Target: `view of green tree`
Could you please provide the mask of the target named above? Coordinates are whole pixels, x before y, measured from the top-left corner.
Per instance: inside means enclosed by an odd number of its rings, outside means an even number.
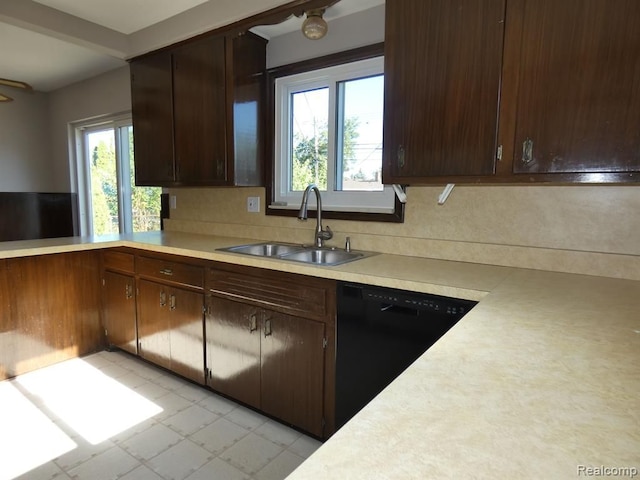
[[[91,178],[93,221],[93,234],[100,235],[119,232],[118,195],[115,148],[112,142],[108,142],[101,138],[95,145],[91,153]],[[134,170],[133,135],[132,128],[128,128],[130,173],[131,199],[133,232],[160,230],[160,200],[161,188],[155,187],[136,187],[134,180]]]
[[[133,231],[138,232],[151,231],[160,230],[161,187],[141,187],[135,186],[135,176],[133,142],[133,130],[129,127],[129,148],[130,170],[130,181],[132,193],[131,201],[132,205]]]
[[[326,123],[316,130],[318,135],[311,137],[297,134],[294,139],[292,178],[292,191],[302,191],[311,183],[315,183],[322,191],[327,189],[328,138],[328,129]],[[358,118],[350,118],[345,121],[343,133],[343,167],[345,174],[349,174],[350,168],[356,160],[354,151],[356,142],[359,135],[357,130],[359,123]]]
[[[118,233],[118,227],[117,220],[118,216],[117,193],[117,187],[115,169],[115,150],[104,141],[100,141],[93,149],[91,156],[91,177],[93,224],[94,234],[99,235],[113,233]],[[115,226],[112,220],[115,216],[116,221]]]

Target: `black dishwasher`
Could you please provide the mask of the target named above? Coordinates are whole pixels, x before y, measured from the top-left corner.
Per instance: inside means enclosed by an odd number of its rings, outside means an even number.
[[[351,283],[339,282],[337,296],[336,402],[336,428],[340,428],[463,317],[477,302],[427,294]]]

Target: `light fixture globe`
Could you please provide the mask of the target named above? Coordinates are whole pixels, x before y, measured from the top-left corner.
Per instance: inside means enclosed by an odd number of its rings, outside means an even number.
[[[322,17],[325,9],[316,9],[314,10],[310,10],[306,12],[306,18],[302,25],[302,31],[305,36],[306,37],[312,40],[320,39],[325,36],[328,30],[328,24]]]

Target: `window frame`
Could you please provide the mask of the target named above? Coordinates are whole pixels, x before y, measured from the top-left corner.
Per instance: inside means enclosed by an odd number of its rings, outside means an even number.
[[[94,231],[91,177],[89,161],[91,154],[87,140],[87,136],[95,132],[112,130],[114,135],[116,177],[118,209],[118,228],[120,234],[129,234],[134,232],[132,205],[132,189],[129,181],[131,173],[130,167],[128,129],[133,127],[132,116],[130,112],[101,116],[96,118],[69,124],[69,137],[73,143],[70,147],[70,155],[69,159],[72,187],[78,193],[79,227],[81,236],[92,236]]]
[[[276,198],[276,177],[279,173],[276,167],[275,151],[277,139],[274,119],[276,114],[276,94],[275,85],[278,78],[300,74],[322,69],[374,58],[384,56],[384,42],[371,45],[329,55],[269,69],[266,76],[267,90],[266,155],[266,193],[267,205],[265,211],[267,215],[295,217],[298,213],[297,208],[279,208],[273,204]],[[333,210],[323,210],[323,218],[350,220],[388,222],[400,223],[404,222],[404,206],[394,194],[394,204],[393,211],[389,213]],[[309,217],[315,217],[315,210],[310,210]]]

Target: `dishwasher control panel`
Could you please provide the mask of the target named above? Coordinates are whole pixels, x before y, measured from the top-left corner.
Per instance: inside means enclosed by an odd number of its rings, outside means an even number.
[[[387,289],[381,290],[366,288],[362,288],[363,300],[404,307],[436,312],[449,315],[461,316],[467,313],[477,302],[449,298],[428,294],[400,291]]]

